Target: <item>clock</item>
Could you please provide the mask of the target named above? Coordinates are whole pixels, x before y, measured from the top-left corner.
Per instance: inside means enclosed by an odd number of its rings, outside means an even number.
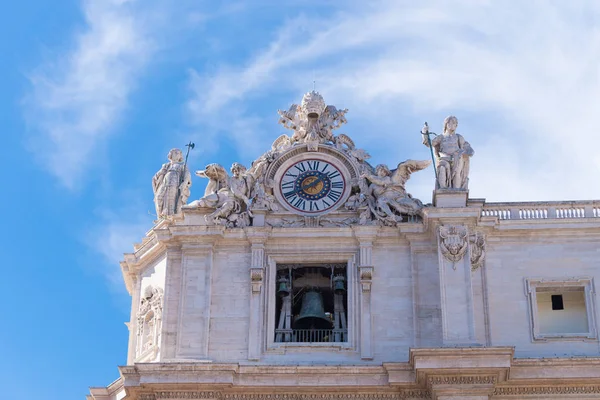
[[[287,208],[306,214],[320,214],[335,209],[347,192],[345,177],[341,170],[332,162],[316,158],[314,159],[306,159],[295,162],[284,171],[279,182],[279,188],[282,199]]]

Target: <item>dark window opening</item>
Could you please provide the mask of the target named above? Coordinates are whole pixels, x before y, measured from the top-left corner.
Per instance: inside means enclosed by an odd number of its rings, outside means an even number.
[[[346,312],[348,299],[347,294],[347,267],[345,263],[335,264],[305,264],[277,265],[276,291],[277,295],[276,301],[275,332],[275,342],[303,342],[307,343],[322,342],[348,342],[348,332]]]
[[[552,309],[553,310],[564,310],[563,297],[562,295],[551,295]]]

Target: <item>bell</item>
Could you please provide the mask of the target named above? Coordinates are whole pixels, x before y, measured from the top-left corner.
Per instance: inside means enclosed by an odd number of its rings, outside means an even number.
[[[332,329],[332,324],[330,320],[326,315],[324,309],[322,295],[318,292],[312,290],[307,292],[303,295],[301,308],[299,316],[295,320],[294,325],[294,329]]]
[[[278,280],[278,287],[277,294],[281,297],[285,297],[289,295],[290,293],[289,282],[287,278],[285,277],[280,277]]]
[[[342,294],[346,291],[344,281],[345,283],[345,277],[341,275],[340,275],[333,277],[333,285],[334,293],[337,294]]]

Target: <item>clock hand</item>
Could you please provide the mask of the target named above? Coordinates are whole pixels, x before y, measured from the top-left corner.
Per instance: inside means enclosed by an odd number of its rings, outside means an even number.
[[[315,179],[314,181],[306,185],[304,185],[302,186],[302,190],[305,190],[311,188],[315,186],[322,181],[319,179]]]

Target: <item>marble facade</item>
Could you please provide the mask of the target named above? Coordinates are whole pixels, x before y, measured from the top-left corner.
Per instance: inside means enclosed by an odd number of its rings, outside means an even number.
[[[92,388],[87,400],[262,399],[269,400],[524,399],[600,399],[600,351],[597,331],[598,311],[595,283],[600,277],[600,201],[528,203],[488,203],[483,199],[471,199],[466,188],[435,189],[432,205],[424,205],[405,192],[404,183],[412,171],[426,167],[429,163],[400,163],[397,169],[378,171],[365,162],[366,157],[341,137],[339,147],[332,131],[345,123],[346,110],[328,109],[326,121],[318,113],[326,104],[313,94],[304,103],[279,114],[295,135],[273,144],[274,157],[264,156],[236,177],[243,185],[234,185],[224,169],[202,170],[213,186],[201,200],[183,207],[180,213],[160,219],[121,264],[125,283],[132,299],[127,365],[119,368],[120,378],[108,387]],[[345,306],[347,341],[281,342],[274,338],[278,318],[280,265],[315,265],[325,263],[346,266]],[[296,211],[276,182],[282,170],[312,159],[333,163],[345,177],[343,195],[330,211],[313,213]],[[310,188],[327,186],[327,178],[314,173],[300,188],[317,197]],[[577,332],[569,332],[568,313],[572,303],[577,306]],[[555,296],[550,313],[539,300]],[[251,187],[267,201],[256,207]],[[554,324],[539,326],[550,317]],[[394,194],[381,188],[396,188]]]

